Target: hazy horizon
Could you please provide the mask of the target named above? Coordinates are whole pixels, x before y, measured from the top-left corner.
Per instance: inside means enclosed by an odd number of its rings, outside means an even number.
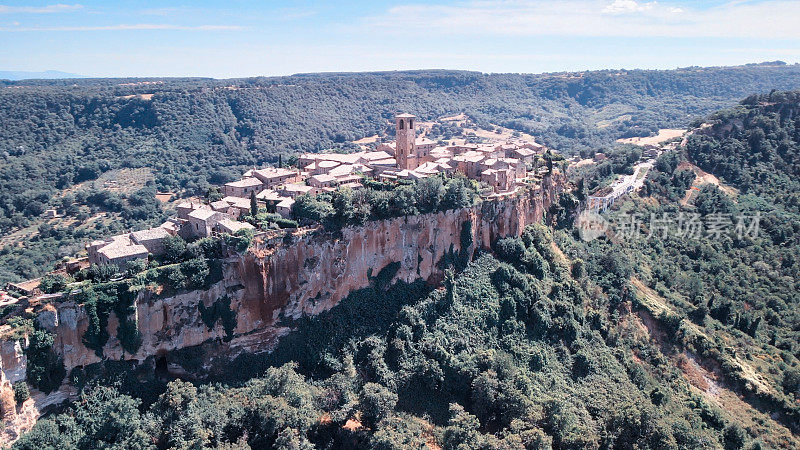
[[[703,68],[716,68],[754,66],[774,66],[782,64],[768,64],[782,62],[784,66],[800,65],[800,62],[790,64],[783,61],[770,61],[750,62],[742,64],[719,66],[702,65],[656,69],[633,67],[600,67],[577,71],[514,72],[484,72],[479,70],[463,69],[429,68],[386,70],[339,71],[300,72],[287,74],[259,74],[230,77],[216,77],[199,75],[185,76],[142,76],[138,75],[120,76],[101,76],[96,77],[66,72],[54,69],[39,71],[0,70],[0,80],[18,81],[35,80],[90,79],[145,79],[160,78],[169,79],[194,78],[218,80],[256,78],[262,77],[266,78],[288,76],[336,74],[358,74],[404,72],[448,71],[463,72],[475,72],[490,75],[514,74],[527,75],[538,75],[564,73],[594,72],[620,70],[631,71],[644,70],[642,71],[675,70],[689,69],[694,67]],[[21,74],[32,75],[28,78],[18,77],[7,77],[8,74]],[[57,74],[60,76],[50,77],[44,75]]]
[[[487,73],[538,73],[614,69],[660,70],[694,66],[733,66],[756,62],[781,60],[791,64],[800,62],[800,3],[782,0],[718,1],[571,0],[556,2],[537,0],[442,0],[404,4],[384,1],[357,0],[335,4],[309,1],[273,2],[201,0],[188,5],[147,0],[139,2],[90,0],[82,3],[24,2],[0,3],[0,36],[5,46],[0,58],[0,70],[35,72],[55,70],[91,77],[193,77],[234,78],[328,72],[360,72],[440,69],[477,71]]]

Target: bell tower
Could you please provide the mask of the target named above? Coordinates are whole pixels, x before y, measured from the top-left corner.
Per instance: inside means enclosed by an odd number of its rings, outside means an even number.
[[[416,122],[416,116],[409,114],[399,114],[395,116],[396,126],[396,141],[395,156],[398,169],[403,170],[410,170],[417,167],[416,144],[415,146],[416,134],[415,130]]]

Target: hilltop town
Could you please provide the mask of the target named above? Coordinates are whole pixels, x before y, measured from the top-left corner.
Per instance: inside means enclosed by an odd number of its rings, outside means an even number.
[[[441,119],[437,122],[421,122],[416,116],[403,113],[394,116],[394,138],[381,140],[376,136],[362,140],[359,151],[347,153],[331,151],[301,153],[291,166],[271,166],[246,170],[239,180],[228,182],[214,189],[217,194],[206,198],[191,197],[174,204],[175,214],[159,226],[93,240],[84,246],[86,254],[65,262],[56,270],[69,275],[90,267],[104,267],[124,270],[134,261],[148,262],[163,255],[165,239],[178,236],[187,241],[224,235],[263,233],[254,213],[266,211],[272,218],[274,227],[291,229],[299,226],[295,204],[299,197],[310,198],[344,189],[356,191],[365,188],[365,184],[379,183],[383,186],[403,185],[434,177],[444,180],[459,176],[469,180],[483,199],[508,197],[527,187],[537,187],[544,174],[571,170],[602,163],[608,159],[604,153],[596,152],[589,160],[575,156],[567,160],[534,140],[532,136],[499,127],[493,131],[480,130],[462,114]],[[621,175],[609,185],[603,186],[587,198],[586,207],[596,211],[606,210],[620,196],[640,189],[655,158],[664,151],[675,149],[676,139],[669,142],[657,137],[643,142],[620,139],[620,143],[637,145],[642,149],[641,158],[631,175]],[[7,285],[1,301],[15,302],[8,294],[29,295],[39,291],[39,278]],[[432,124],[450,124],[462,129],[464,139],[430,139]],[[561,161],[557,168],[552,161]]]
[[[214,201],[187,200],[178,204],[176,216],[157,227],[94,241],[86,245],[89,263],[93,265],[114,265],[122,267],[134,260],[146,260],[149,255],[160,255],[164,250],[163,241],[169,236],[179,236],[189,240],[225,233],[234,234],[243,230],[255,230],[253,225],[241,219],[262,206],[286,219],[292,219],[295,200],[300,195],[312,196],[332,192],[341,188],[362,189],[366,179],[391,183],[420,180],[428,177],[462,175],[482,186],[481,194],[488,198],[512,195],[520,188],[530,184],[547,169],[537,172],[534,163],[537,157],[542,159],[548,150],[543,145],[522,137],[495,138],[483,143],[445,143],[418,136],[416,115],[398,113],[395,117],[395,141],[378,144],[376,148],[352,153],[303,153],[298,157],[296,167],[270,167],[247,170],[240,180],[229,182],[221,186],[222,198]]]

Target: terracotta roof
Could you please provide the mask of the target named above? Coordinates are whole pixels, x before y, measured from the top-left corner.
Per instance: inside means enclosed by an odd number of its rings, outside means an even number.
[[[282,190],[292,192],[299,192],[306,193],[314,189],[312,186],[310,186],[299,184],[290,183],[290,184],[283,185]]]
[[[210,218],[216,214],[220,214],[217,212],[212,210],[206,209],[198,209],[193,211],[188,214],[189,217],[204,221],[208,220]]]
[[[144,230],[133,232],[130,235],[132,240],[138,243],[144,241],[157,239],[161,239],[165,238],[169,236],[167,230],[161,227],[157,227]]]
[[[255,229],[252,225],[246,222],[241,222],[232,220],[227,218],[222,220],[217,223],[217,227],[221,229],[223,232],[234,233],[240,230],[245,229]]]
[[[225,186],[234,187],[239,187],[241,188],[257,186],[263,185],[261,181],[255,178],[244,178],[237,181],[230,182],[225,184]]]
[[[337,179],[333,176],[329,174],[318,174],[320,175],[315,175],[311,177],[310,176],[310,180],[313,180],[317,182],[322,183],[334,181]]]
[[[384,151],[374,151],[370,152],[365,152],[360,156],[364,159],[368,161],[380,160],[389,158],[393,157],[390,154]]]
[[[391,166],[395,166],[396,162],[395,158],[387,158],[387,159],[372,161],[371,160],[370,165]]]
[[[230,206],[231,205],[227,202],[222,200],[218,200],[220,201],[212,202],[210,205],[213,210],[218,211],[222,211],[227,210]]]
[[[103,255],[112,260],[132,256],[145,256],[149,253],[145,246],[138,244],[134,244],[128,240],[127,246],[125,243],[117,241],[98,250],[98,253]]]
[[[227,203],[232,206],[239,208],[245,208],[250,209],[250,200],[245,198],[228,196],[220,200]]]
[[[270,189],[266,189],[257,194],[257,199],[266,200],[277,200],[282,197],[274,190]]]
[[[293,170],[282,168],[265,168],[252,171],[252,175],[260,179],[265,179],[269,180],[277,178],[281,178],[296,175],[297,172]]]
[[[281,201],[275,206],[280,207],[290,208],[295,202],[296,201],[290,198],[285,198],[285,199]]]

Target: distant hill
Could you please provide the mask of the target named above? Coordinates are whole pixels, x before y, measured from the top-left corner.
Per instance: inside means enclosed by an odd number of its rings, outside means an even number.
[[[62,79],[81,78],[85,78],[85,76],[76,74],[52,70],[49,70],[40,72],[28,71],[0,71],[0,79],[17,81],[15,80],[40,79]]]

